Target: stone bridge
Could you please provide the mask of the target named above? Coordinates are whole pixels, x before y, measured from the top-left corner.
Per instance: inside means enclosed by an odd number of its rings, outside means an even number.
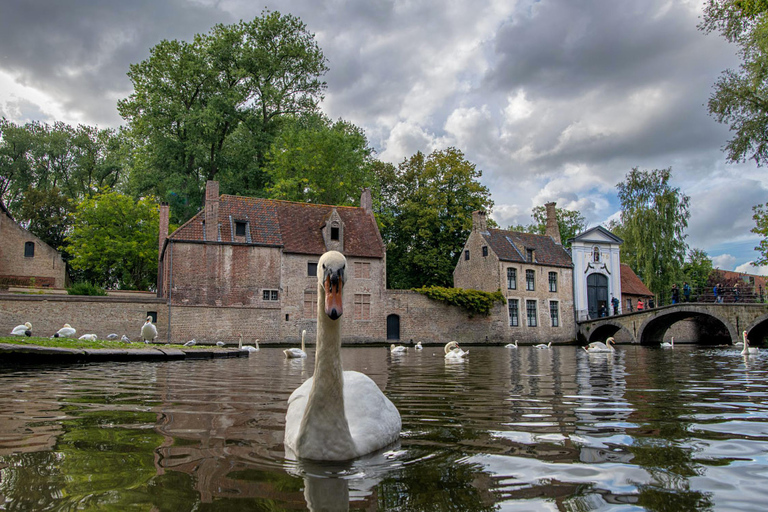
[[[658,344],[669,337],[664,335],[678,323],[685,321],[686,337],[679,341],[709,344],[725,344],[741,341],[741,332],[746,330],[751,344],[761,346],[768,336],[768,304],[756,303],[684,303],[578,322],[578,337],[581,342],[603,341],[611,335],[620,343]]]

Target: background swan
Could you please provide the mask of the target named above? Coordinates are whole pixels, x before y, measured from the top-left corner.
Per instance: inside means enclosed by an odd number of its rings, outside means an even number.
[[[594,342],[585,347],[585,350],[589,353],[601,353],[614,352],[613,343],[614,345],[614,338],[612,337],[607,338],[605,343],[601,342]]]
[[[183,346],[188,347],[190,347],[196,345],[196,341],[195,338],[184,343]]]
[[[118,334],[114,333],[112,333],[108,335],[107,338],[109,340],[117,339],[119,337]]]
[[[518,340],[515,340],[514,343],[510,343],[505,345],[505,348],[517,349],[518,347]]]
[[[157,331],[156,327],[152,322],[152,316],[147,316],[145,324],[141,327],[141,337],[142,341],[154,341],[157,337]]]
[[[671,337],[670,342],[663,342],[659,345],[663,348],[674,348],[674,337]]]
[[[395,344],[391,344],[390,348],[390,352],[393,354],[403,354],[407,353],[407,347],[403,346],[396,346]]]
[[[76,330],[69,325],[71,324],[65,323],[63,327],[57,331],[54,335],[57,339],[58,337],[67,338],[72,337],[76,334]]]
[[[259,340],[257,338],[254,342],[255,346],[245,345],[245,347],[242,343],[243,336],[241,332],[239,335],[239,340],[238,349],[242,351],[255,352],[260,350],[258,343]]]
[[[445,358],[448,359],[462,359],[468,355],[469,351],[463,351],[459,346],[458,342],[454,341],[451,341],[446,344],[444,348]]]
[[[123,334],[121,338],[121,341],[125,343],[130,343],[131,341],[127,336]]]
[[[318,263],[318,285],[317,338],[314,375],[293,392],[289,398],[284,441],[287,453],[300,458],[331,461],[349,460],[380,449],[396,441],[399,437],[401,426],[400,414],[392,403],[369,377],[359,372],[343,371],[341,357],[341,318],[343,310],[342,296],[346,270],[346,260],[340,252],[332,251],[323,254]]]
[[[97,339],[97,335],[95,334],[84,334],[78,338],[79,340],[90,341],[96,341]]]
[[[283,352],[287,358],[303,358],[307,357],[305,350],[305,336],[306,330],[302,330],[301,339],[301,349],[293,348],[285,349]]]
[[[25,324],[19,325],[12,330],[10,334],[12,335],[21,336],[25,335],[27,336],[31,336],[31,327],[32,327],[30,322],[26,322]]]
[[[758,348],[754,347],[749,347],[749,344],[746,330],[742,332],[743,340],[743,348],[741,352],[742,355],[757,354],[758,352]]]
[[[534,345],[535,348],[540,349],[549,349],[551,346],[551,341],[546,344],[538,344]]]
[[[421,342],[417,342],[415,346],[415,350],[423,350],[423,347]]]

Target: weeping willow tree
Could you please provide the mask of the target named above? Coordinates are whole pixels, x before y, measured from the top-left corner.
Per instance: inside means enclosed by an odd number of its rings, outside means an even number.
[[[621,251],[621,260],[632,268],[654,294],[666,297],[672,284],[679,275],[685,260],[687,248],[685,231],[690,217],[689,208],[689,197],[670,185],[671,168],[644,172],[634,168],[627,175],[624,182],[617,184],[618,194],[622,206],[621,221],[612,228],[624,241]]]

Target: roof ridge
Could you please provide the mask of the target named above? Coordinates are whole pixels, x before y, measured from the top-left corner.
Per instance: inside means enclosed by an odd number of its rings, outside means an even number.
[[[280,203],[293,204],[307,206],[327,207],[334,208],[343,208],[362,209],[362,207],[358,206],[335,205],[322,203],[316,203],[293,201],[278,199],[247,196],[242,196],[230,194],[221,194],[220,198],[224,196],[246,200],[255,200],[268,201]]]

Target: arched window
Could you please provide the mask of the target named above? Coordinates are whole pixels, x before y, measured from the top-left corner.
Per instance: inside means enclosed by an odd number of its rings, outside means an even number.
[[[24,255],[26,257],[34,257],[34,254],[35,246],[34,242],[28,241],[29,242],[25,242]]]
[[[593,262],[600,262],[600,251],[599,247],[595,246],[593,249]]]

